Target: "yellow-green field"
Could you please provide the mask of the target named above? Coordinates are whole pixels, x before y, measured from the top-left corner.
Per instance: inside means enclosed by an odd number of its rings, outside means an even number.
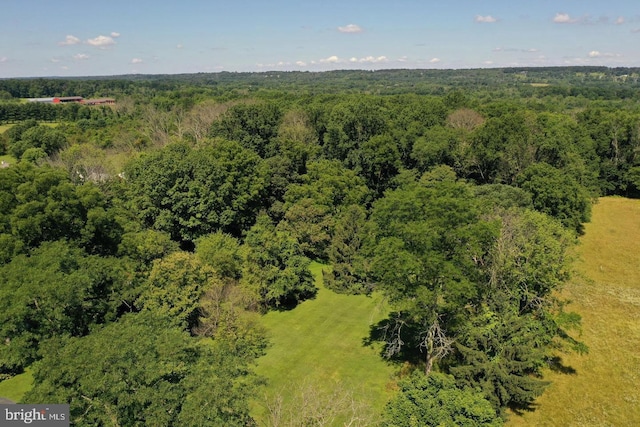
[[[594,206],[592,222],[586,225],[586,231],[577,250],[578,258],[575,264],[575,276],[571,283],[565,287],[563,295],[573,301],[569,308],[582,315],[582,339],[591,348],[588,355],[565,355],[562,363],[576,369],[576,374],[561,374],[548,372],[546,377],[553,382],[542,397],[537,400],[538,410],[519,416],[512,415],[507,426],[511,427],[528,426],[640,426],[640,201],[620,198],[603,198]]]

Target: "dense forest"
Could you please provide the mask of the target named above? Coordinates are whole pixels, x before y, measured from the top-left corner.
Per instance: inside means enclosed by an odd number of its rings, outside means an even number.
[[[255,424],[249,407],[264,383],[251,367],[270,348],[259,317],[272,310],[291,310],[317,292],[309,266],[312,260],[325,264],[324,284],[337,294],[383,294],[391,310],[365,340],[381,343],[381,357],[398,366],[397,391],[377,420],[383,426],[440,425],[502,425],[507,409],[526,409],[546,389],[542,368],[560,363],[562,353],[589,351],[579,339],[580,315],[569,311],[558,292],[570,276],[570,252],[589,220],[592,202],[601,194],[640,197],[640,70],[590,67],[524,69],[345,71],[321,73],[236,73],[60,79],[0,79],[0,153],[4,161],[0,179],[0,380],[31,370],[35,381],[23,402],[69,403],[75,425],[200,425],[243,426]],[[23,97],[72,96],[116,98],[115,106],[60,105],[25,102]],[[312,418],[296,420],[294,425],[322,425]]]

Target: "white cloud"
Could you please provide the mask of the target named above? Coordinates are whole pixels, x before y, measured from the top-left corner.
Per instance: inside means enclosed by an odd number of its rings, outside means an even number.
[[[432,63],[433,64],[441,62],[441,60],[442,59],[435,57],[428,61],[430,62],[428,63]]]
[[[307,63],[303,61],[297,61],[296,64],[297,65],[301,67],[303,67],[307,66]]]
[[[619,58],[624,56],[618,53],[608,52],[600,52],[595,50],[590,52],[589,51],[588,56],[591,58],[601,58],[599,57],[608,58]]]
[[[75,45],[79,43],[80,43],[80,39],[72,35],[67,35],[65,38],[65,40],[58,43],[58,44],[62,46],[69,45]]]
[[[340,62],[340,58],[334,55],[324,59],[320,59],[319,63],[335,63]]]
[[[116,43],[114,39],[113,38],[109,36],[100,35],[95,38],[87,40],[87,43],[95,47],[101,48],[103,49],[113,45]]]
[[[493,23],[497,22],[497,19],[490,15],[485,16],[477,15],[476,16],[473,20],[477,23]]]
[[[120,37],[121,34],[117,32],[113,32],[109,35],[113,38],[117,38]]]
[[[553,22],[562,24],[569,23],[575,23],[579,21],[575,18],[571,18],[569,14],[563,13],[556,13],[555,18],[554,16]]]
[[[493,65],[494,63],[493,61],[487,60],[488,61],[484,61],[483,64],[486,65]]]
[[[640,33],[640,28],[635,28],[637,29],[632,29],[631,32],[634,33]]]
[[[0,63],[4,63],[8,61],[8,58],[3,56],[4,57],[0,57]]]
[[[60,59],[58,58],[52,58],[49,60],[53,63],[57,63],[60,62]]]
[[[622,16],[620,16],[616,19],[615,24],[617,25],[621,25],[625,23],[625,18]]]
[[[182,49],[184,46],[181,44],[177,44],[176,48],[178,49]]]
[[[345,26],[338,27],[338,31],[344,33],[358,33],[363,32],[363,30],[359,25],[353,24],[349,24]]]
[[[72,56],[76,60],[85,60],[89,59],[89,55],[82,53]]]
[[[366,56],[363,58],[358,58],[354,57],[348,60],[351,62],[357,62],[361,64],[367,63],[372,64],[376,64],[380,62],[387,62],[388,60],[386,56]]]
[[[143,63],[143,60],[139,58],[134,58],[131,60],[131,64],[139,64]]]
[[[61,66],[60,68],[64,70],[69,70],[69,67],[67,66]]]

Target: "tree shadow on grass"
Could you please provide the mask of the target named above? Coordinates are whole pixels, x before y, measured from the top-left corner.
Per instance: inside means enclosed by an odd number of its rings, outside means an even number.
[[[526,413],[534,412],[538,409],[539,405],[531,402],[527,403],[519,403],[517,404],[513,403],[508,406],[511,411],[516,415],[518,416],[522,416]]]
[[[577,371],[573,367],[566,365],[562,364],[562,358],[558,356],[554,356],[548,360],[548,366],[553,372],[570,375],[576,375]]]
[[[388,318],[380,321],[375,324],[370,325],[369,335],[363,338],[363,346],[368,347],[372,347],[376,344],[382,344],[380,351],[380,357],[392,364],[409,363],[417,366],[422,362],[423,356],[419,350],[419,346],[414,342],[414,337],[418,334],[415,330],[406,324],[400,333],[394,329],[395,323],[392,319]],[[401,344],[397,341],[400,340]]]

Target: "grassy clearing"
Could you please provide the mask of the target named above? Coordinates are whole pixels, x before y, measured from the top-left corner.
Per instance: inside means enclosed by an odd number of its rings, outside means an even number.
[[[285,402],[295,399],[294,395],[301,384],[311,384],[322,392],[329,393],[338,386],[351,391],[354,399],[365,401],[375,411],[380,412],[394,387],[393,375],[395,368],[383,361],[379,355],[380,348],[372,348],[363,345],[363,341],[369,334],[370,326],[385,317],[387,310],[379,294],[371,297],[339,295],[323,287],[322,280],[322,265],[314,263],[312,269],[319,291],[315,299],[304,302],[291,311],[271,312],[263,317],[263,324],[267,328],[272,345],[258,362],[257,373],[267,378],[266,397],[280,394]],[[253,410],[255,417],[260,421],[265,414],[265,408],[257,403]]]
[[[24,373],[13,377],[7,380],[0,382],[0,397],[9,399],[15,402],[19,402],[27,391],[29,391],[33,383],[33,377],[31,372],[28,368]]]
[[[3,162],[11,164],[15,164],[17,161],[13,156],[9,155],[0,155],[0,162]]]
[[[545,376],[554,382],[537,402],[537,411],[518,416],[512,416],[507,426],[640,426],[640,278],[640,201],[620,198],[603,198],[594,206],[592,222],[586,225],[586,234],[582,237],[575,266],[575,278],[565,288],[562,294],[573,302],[569,308],[581,314],[583,319],[581,339],[591,348],[588,355],[565,355],[562,363],[575,369],[576,374],[561,374],[550,372]]]

